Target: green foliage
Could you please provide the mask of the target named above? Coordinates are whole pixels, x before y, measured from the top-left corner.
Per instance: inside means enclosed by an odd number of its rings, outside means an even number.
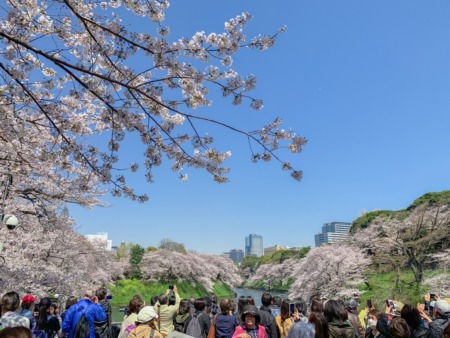
[[[437,192],[433,192],[427,193],[423,195],[417,199],[409,206],[408,206],[407,210],[411,210],[422,204],[435,205],[450,205],[450,190],[444,190],[446,191]]]
[[[141,277],[140,263],[142,261],[145,250],[142,246],[136,244],[130,247],[130,259],[129,261],[132,269],[131,276],[134,279],[140,279]]]
[[[133,245],[133,243],[129,242],[130,243],[122,242],[121,243],[117,249],[116,254],[116,260],[119,261],[130,253],[130,250]]]
[[[423,285],[417,286],[414,276],[411,270],[402,270],[385,273],[377,273],[371,272],[367,273],[367,283],[361,285],[359,289],[364,292],[361,297],[361,306],[363,309],[367,299],[371,299],[375,307],[380,310],[384,311],[385,307],[385,300],[388,299],[398,300],[405,304],[412,304],[423,303],[423,296],[427,293],[434,292]],[[424,276],[431,277],[443,273],[443,271],[434,270],[436,271],[426,271]]]
[[[350,229],[350,232],[353,233],[359,229],[363,229],[368,227],[375,218],[380,217],[393,217],[402,219],[407,216],[407,210],[392,211],[390,210],[376,210],[371,212],[368,212],[354,220]]]
[[[181,253],[186,254],[187,252],[185,248],[184,244],[173,241],[167,238],[160,240],[160,242],[159,249],[163,249],[167,250],[174,251]]]
[[[192,296],[196,297],[196,298],[208,295],[208,291],[201,285],[196,285],[186,282],[152,283],[142,282],[135,279],[118,280],[116,285],[108,286],[113,296],[112,303],[113,307],[121,307],[126,306],[134,295],[139,294],[147,304],[153,295],[159,295],[166,292],[169,285],[176,285],[181,298],[186,298]],[[231,288],[224,284],[220,283],[216,283],[214,286],[214,293],[220,298],[234,296]]]
[[[279,264],[288,259],[299,259],[304,258],[311,248],[309,247],[304,247],[299,250],[293,250],[289,249],[283,250],[279,250],[275,252],[271,255],[265,255],[260,257],[250,256],[245,257],[241,263],[241,269],[248,269],[253,272],[262,264]]]
[[[260,264],[273,264],[284,263],[282,262],[288,259],[299,259],[304,258],[311,248],[308,246],[309,247],[304,247],[299,250],[279,250],[272,254],[273,255],[262,256],[260,259]]]
[[[154,246],[150,246],[146,248],[145,251],[148,252],[157,251],[158,249],[158,248]]]
[[[241,269],[245,270],[248,269],[253,272],[260,264],[260,259],[259,257],[251,256],[246,256],[241,263]]]

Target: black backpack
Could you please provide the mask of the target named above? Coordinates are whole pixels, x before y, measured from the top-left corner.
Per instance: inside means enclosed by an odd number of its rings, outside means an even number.
[[[82,314],[75,327],[73,338],[89,338],[90,334],[90,325],[85,313],[89,307],[89,305],[84,312]]]

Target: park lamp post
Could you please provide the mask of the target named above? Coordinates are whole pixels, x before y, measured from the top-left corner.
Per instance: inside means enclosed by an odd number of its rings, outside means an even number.
[[[9,191],[9,187],[12,181],[12,175],[10,174],[0,172],[0,174],[6,176],[6,180],[2,183],[3,187],[2,198],[2,202],[0,208],[0,229],[5,225],[10,230],[11,230],[15,229],[18,224],[18,220],[16,216],[12,214],[5,214],[5,208],[6,198],[7,196]],[[3,241],[0,241],[0,254],[2,253],[3,249]]]

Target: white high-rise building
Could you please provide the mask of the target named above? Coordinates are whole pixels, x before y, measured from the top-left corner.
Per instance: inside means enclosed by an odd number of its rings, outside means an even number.
[[[346,239],[348,235],[351,225],[351,223],[341,222],[331,222],[329,223],[325,223],[322,227],[322,232],[315,235],[315,246],[318,247],[324,244],[330,244],[342,241]]]
[[[108,240],[108,233],[104,232],[100,232],[96,234],[91,234],[85,235],[86,239],[93,244],[98,247],[103,248],[108,251],[112,251],[112,240]]]
[[[255,234],[249,234],[251,235],[245,237],[245,256],[254,256],[259,257],[264,255],[263,242],[263,237],[259,235]]]

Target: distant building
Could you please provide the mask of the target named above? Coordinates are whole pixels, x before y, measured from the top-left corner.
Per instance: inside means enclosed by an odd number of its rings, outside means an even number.
[[[315,246],[318,247],[324,244],[330,244],[339,242],[345,240],[347,237],[352,223],[340,222],[331,222],[329,223],[325,223],[322,227],[322,232],[315,235]]]
[[[94,245],[100,248],[102,248],[108,251],[112,251],[112,240],[108,240],[108,233],[104,232],[100,232],[96,234],[91,234],[85,235],[85,238]]]
[[[243,250],[239,249],[233,249],[228,253],[228,257],[234,262],[238,264],[239,263],[241,263],[244,257],[244,253]]]
[[[273,254],[278,251],[286,249],[286,247],[278,245],[274,245],[276,246],[272,246],[265,248],[264,249],[264,254],[265,256],[269,256]]]
[[[251,235],[245,237],[245,256],[254,256],[258,257],[263,256],[264,252],[263,245],[263,237],[259,235],[255,234],[249,234]]]

